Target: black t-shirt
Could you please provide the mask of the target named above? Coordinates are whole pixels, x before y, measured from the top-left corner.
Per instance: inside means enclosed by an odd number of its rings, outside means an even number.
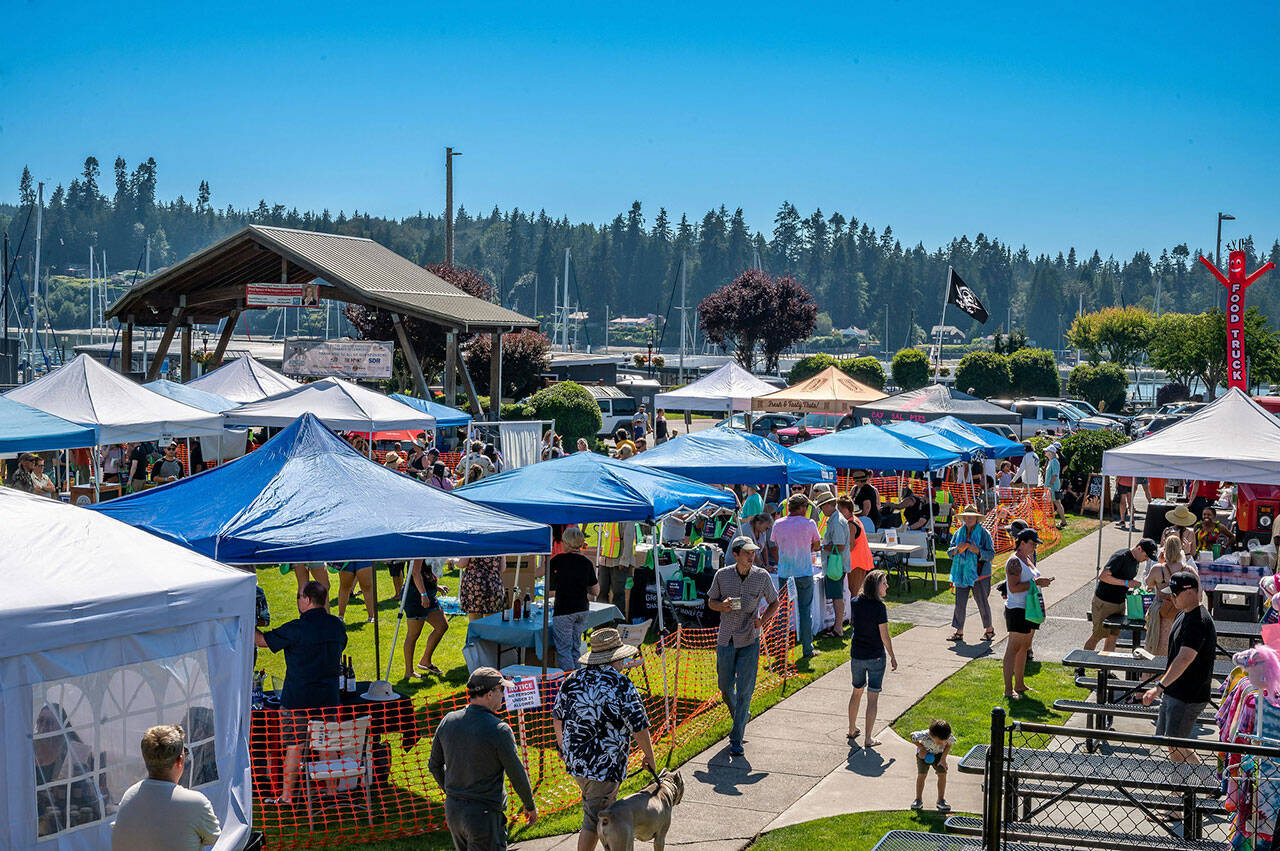
[[[915,497],[910,505],[903,508],[902,511],[903,519],[906,525],[913,525],[920,520],[928,517],[928,511],[927,507],[919,497]]]
[[[864,511],[864,516],[869,516],[872,521],[879,525],[880,515],[880,511],[878,493],[872,485],[868,483],[863,485],[858,489],[854,498],[855,504]],[[867,512],[864,503],[869,501],[871,503],[869,512]]]
[[[131,450],[128,461],[126,464],[125,472],[127,475],[133,462],[137,461],[137,466],[133,473],[132,478],[135,480],[145,480],[148,472],[148,454],[140,443]]]
[[[595,567],[588,558],[579,553],[565,552],[554,556],[550,562],[550,589],[555,591],[555,602],[553,614],[557,616],[577,613],[589,610],[587,591],[598,582]]]
[[[1115,552],[1109,559],[1105,566],[1111,571],[1113,578],[1126,581],[1136,578],[1139,564],[1129,549],[1122,549]],[[1107,583],[1100,580],[1097,584],[1094,595],[1106,602],[1120,604],[1124,603],[1128,590],[1125,586]]]
[[[879,659],[885,655],[885,647],[880,632],[880,625],[887,623],[887,609],[883,601],[861,596],[857,596],[851,602],[850,618],[852,626],[852,634],[850,648],[851,658],[860,660]]]
[[[668,432],[668,423],[664,416],[663,418],[656,419],[655,424],[655,432],[657,440],[661,441],[666,440]]]
[[[343,621],[321,608],[313,608],[301,614],[299,618],[263,634],[268,648],[273,652],[284,651],[286,664],[286,672],[281,703],[285,709],[306,709],[339,705],[338,670],[342,653],[347,644],[346,630]]]
[[[1168,659],[1171,664],[1183,647],[1190,647],[1196,651],[1196,657],[1180,677],[1167,685],[1164,690],[1168,695],[1188,703],[1204,703],[1211,699],[1211,682],[1216,651],[1216,627],[1207,609],[1202,604],[1178,615],[1171,629]]]

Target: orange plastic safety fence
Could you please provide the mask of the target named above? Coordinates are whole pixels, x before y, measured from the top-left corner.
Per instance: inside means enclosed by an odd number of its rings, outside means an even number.
[[[443,794],[428,768],[432,736],[444,714],[468,704],[465,688],[443,697],[403,699],[381,703],[353,698],[341,707],[292,714],[269,708],[253,712],[250,735],[256,827],[264,831],[270,848],[299,848],[344,846],[446,829]],[[646,703],[657,760],[666,765],[677,748],[693,742],[729,717],[717,686],[715,628],[682,628],[647,646],[627,673]],[[577,785],[567,773],[555,743],[551,711],[564,674],[539,680],[539,707],[505,715],[516,736],[521,759],[528,771],[540,814],[551,813],[577,805],[582,800]],[[795,645],[785,593],[778,614],[762,631],[757,693],[773,689],[794,672],[789,657]],[[299,768],[290,803],[281,803],[287,749],[292,745],[299,749]],[[514,817],[522,805],[508,785],[509,817]],[[627,773],[640,770],[640,752],[632,749]]]

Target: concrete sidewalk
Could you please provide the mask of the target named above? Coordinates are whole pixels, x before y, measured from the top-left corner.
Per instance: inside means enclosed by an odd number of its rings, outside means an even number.
[[[888,726],[938,684],[973,659],[1001,652],[1005,632],[1000,597],[992,592],[995,642],[951,644],[950,605],[918,603],[890,608],[890,620],[910,620],[917,625],[892,640],[900,669],[887,675],[879,703],[876,736],[882,743],[873,750],[851,749],[846,742],[848,698],[851,692],[849,663],[845,663],[753,719],[747,728],[745,757],[730,757],[725,739],[681,766],[687,792],[675,815],[667,844],[703,851],[735,851],[746,847],[761,833],[787,825],[852,812],[908,809],[914,792],[915,746],[895,735]],[[1094,583],[1099,541],[1095,532],[1048,557],[1041,563],[1041,571],[1056,580],[1044,591],[1050,614],[1042,633],[1062,637],[1044,645],[1037,636],[1037,659],[1060,661],[1063,652],[1083,642],[1081,622]],[[950,771],[946,797],[955,811],[981,812],[980,778]],[[514,844],[521,851],[566,851],[575,847],[576,833]],[[1102,538],[1104,556],[1125,544],[1126,533],[1108,524]],[[966,631],[976,638],[982,631],[972,606]],[[925,790],[924,803],[930,808],[937,794],[932,775]],[[966,742],[953,762],[975,743]]]

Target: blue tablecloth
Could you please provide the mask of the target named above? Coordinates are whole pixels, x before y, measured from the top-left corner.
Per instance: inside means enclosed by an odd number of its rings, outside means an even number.
[[[542,603],[534,603],[530,617],[515,621],[503,621],[500,612],[469,622],[465,646],[478,645],[482,664],[497,667],[498,653],[502,648],[531,648],[539,658],[545,657],[542,641]],[[590,629],[603,624],[624,620],[620,611],[615,605],[590,601],[586,627]],[[551,634],[550,622],[548,628],[548,639]]]

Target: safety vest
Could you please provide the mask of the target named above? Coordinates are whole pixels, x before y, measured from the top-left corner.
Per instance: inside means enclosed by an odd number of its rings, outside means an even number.
[[[621,555],[623,542],[623,532],[620,523],[612,523],[600,524],[600,556],[607,558],[617,558]]]
[[[815,520],[816,525],[820,536],[825,536],[825,532],[829,521],[829,516],[819,511],[818,517]]]

